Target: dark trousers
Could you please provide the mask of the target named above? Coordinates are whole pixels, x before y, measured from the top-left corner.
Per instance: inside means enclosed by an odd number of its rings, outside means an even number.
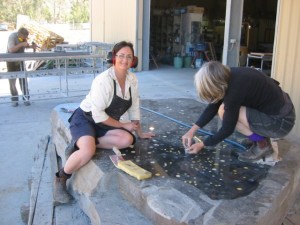
[[[22,98],[26,101],[29,100],[30,96],[29,95],[28,85],[27,78],[18,78],[20,87],[23,94]],[[16,85],[16,80],[18,79],[9,79],[10,91],[12,97],[11,98],[12,101],[18,101],[18,91]],[[18,71],[22,71],[24,70],[23,63],[21,62],[7,62],[7,71],[10,72]]]

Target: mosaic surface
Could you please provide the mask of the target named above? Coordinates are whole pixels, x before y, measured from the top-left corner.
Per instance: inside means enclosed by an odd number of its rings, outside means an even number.
[[[181,142],[181,136],[190,128],[186,126],[195,122],[204,106],[196,101],[187,99],[183,99],[171,102],[165,100],[157,102],[149,101],[143,101],[142,106],[155,112],[159,112],[159,115],[142,109],[142,121],[144,132],[148,129],[154,129],[155,137],[150,140],[138,140],[134,148],[123,150],[124,158],[133,160],[137,164],[150,171],[156,176],[171,177],[181,180],[186,183],[196,187],[212,199],[232,199],[247,195],[257,188],[259,181],[265,177],[270,166],[242,162],[237,159],[238,155],[244,149],[227,142],[223,142],[213,147],[206,148],[196,155],[186,154]],[[214,132],[217,128],[218,120],[214,120],[205,128],[210,132]],[[235,143],[240,138],[239,134],[234,134],[231,138]],[[199,138],[205,138],[200,131]]]

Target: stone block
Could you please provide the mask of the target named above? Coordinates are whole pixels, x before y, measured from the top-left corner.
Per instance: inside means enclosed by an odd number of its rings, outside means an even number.
[[[132,224],[143,225],[153,224],[174,225],[178,224],[219,225],[225,224],[262,225],[280,225],[299,192],[300,163],[299,146],[288,146],[278,164],[268,170],[264,178],[248,180],[251,182],[260,182],[248,195],[230,199],[222,199],[216,200],[209,198],[202,189],[196,187],[190,183],[178,178],[169,176],[170,171],[166,171],[164,166],[153,160],[148,163],[151,168],[156,168],[157,176],[147,180],[139,181],[114,167],[109,159],[109,155],[114,153],[110,150],[99,150],[90,162],[74,174],[69,183],[72,194],[78,202],[82,210],[90,220],[92,225]],[[65,104],[56,106],[51,115],[52,129],[52,139],[60,156],[64,162],[64,149],[71,140],[67,120],[71,114],[62,112],[59,108],[75,109],[79,104]],[[150,100],[142,102],[160,112],[166,112],[173,117],[182,118],[194,122],[199,111],[194,105],[202,105],[194,100],[167,99],[156,102]],[[157,119],[151,120],[148,115],[144,120],[144,124],[156,124],[156,130],[162,133],[176,130],[176,123],[169,126]],[[145,155],[152,155],[151,149],[147,149],[136,162],[149,159]],[[230,155],[229,152],[226,156],[224,165],[230,166]],[[147,148],[147,143],[141,146],[135,151],[142,151],[142,148]],[[216,121],[209,125],[214,131],[217,123]],[[183,107],[185,112],[179,110],[178,107]],[[178,129],[173,135],[179,135]],[[226,167],[219,167],[220,172]],[[177,164],[183,167],[187,164]]]

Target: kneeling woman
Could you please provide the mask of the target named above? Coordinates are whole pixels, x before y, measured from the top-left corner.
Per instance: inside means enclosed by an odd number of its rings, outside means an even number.
[[[75,149],[67,160],[63,168],[56,173],[54,196],[55,203],[66,203],[70,201],[71,197],[66,191],[66,180],[71,177],[71,174],[89,162],[95,153],[96,148],[109,149],[116,147],[120,149],[126,148],[135,143],[135,136],[132,132],[136,132],[139,138],[151,138],[154,133],[144,133],[139,122],[140,118],[138,83],[136,76],[128,70],[132,67],[134,56],[133,45],[129,42],[122,41],[114,46],[113,51],[113,66],[99,75],[93,80],[91,88],[87,96],[69,119],[72,138],[71,148]],[[119,122],[120,118],[124,113],[128,113],[130,122]]]
[[[204,64],[195,75],[194,82],[200,98],[209,104],[189,131],[182,136],[182,142],[189,152],[193,154],[198,153],[203,147],[215,145],[231,135],[235,129],[249,138],[254,144],[245,152],[240,155],[239,159],[243,161],[253,162],[272,153],[273,151],[269,138],[279,138],[283,137],[289,133],[293,127],[295,122],[295,112],[293,104],[288,95],[279,87],[279,83],[258,70],[247,67],[243,67],[229,68],[218,62],[211,61]],[[215,134],[206,138],[203,142],[192,144],[192,139],[196,131],[204,126],[218,114],[222,121],[222,126]]]

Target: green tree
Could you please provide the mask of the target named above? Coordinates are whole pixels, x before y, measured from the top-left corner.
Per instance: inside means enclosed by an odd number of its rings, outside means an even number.
[[[89,1],[85,0],[77,0],[73,2],[71,9],[70,22],[77,23],[84,23],[89,22]]]
[[[44,5],[44,0],[33,0],[35,1],[29,0],[1,0],[0,7],[0,20],[5,21],[11,23],[16,23],[17,16],[18,14],[27,15],[32,19],[34,19],[34,20],[43,18],[44,20],[44,15],[45,14],[41,13],[47,11],[47,7],[46,9]]]
[[[38,22],[43,21],[58,23],[64,23],[68,21],[78,23],[85,22],[89,22],[89,0],[71,0],[67,1],[63,0],[0,0],[0,22],[7,22],[16,25],[17,15],[20,14],[29,16],[33,20]]]

